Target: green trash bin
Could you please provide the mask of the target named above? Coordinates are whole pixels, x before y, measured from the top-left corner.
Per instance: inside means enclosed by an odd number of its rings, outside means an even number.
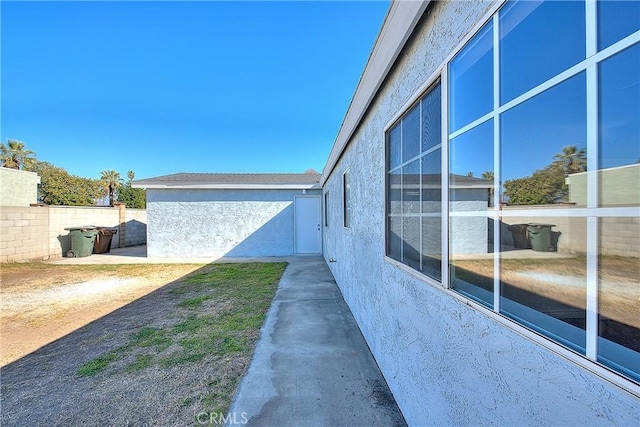
[[[66,256],[69,257],[86,257],[92,254],[97,233],[96,226],[82,226],[80,227],[74,227],[64,228],[69,231],[69,233],[71,240],[71,250],[67,251]]]
[[[555,224],[529,223],[527,227],[528,232],[532,250],[542,252],[552,252],[551,239],[551,229]]]

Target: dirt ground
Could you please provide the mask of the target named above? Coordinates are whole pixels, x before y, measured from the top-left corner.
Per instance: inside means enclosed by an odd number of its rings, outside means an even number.
[[[0,267],[0,366],[4,366],[68,334],[89,323],[202,267],[202,265],[181,264],[165,265],[152,265],[86,266],[34,264],[11,264]]]

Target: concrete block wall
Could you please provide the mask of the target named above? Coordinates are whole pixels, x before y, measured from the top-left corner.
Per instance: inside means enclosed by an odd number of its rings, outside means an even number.
[[[117,229],[119,225],[119,211],[117,207],[81,207],[51,206],[48,208],[50,213],[49,226],[49,241],[50,253],[52,258],[64,256],[71,248],[71,244],[69,231],[64,228],[88,225],[108,227]],[[111,241],[111,248],[115,248],[119,247],[119,241],[116,235]]]
[[[0,262],[6,262],[28,260],[41,260],[49,258],[48,231],[49,220],[48,209],[44,208],[20,207],[12,207],[8,208],[2,207],[0,210]]]
[[[147,211],[143,209],[126,209],[125,218],[126,229],[124,247],[146,244],[147,232]]]
[[[52,259],[63,257],[71,247],[69,233],[65,228],[87,225],[102,226],[118,230],[111,243],[111,248],[139,245],[146,243],[146,210],[123,209],[121,214],[119,207],[82,207],[48,206],[19,207],[11,206],[1,206],[0,211],[0,263],[20,261],[34,261]],[[122,242],[118,235],[126,236]]]

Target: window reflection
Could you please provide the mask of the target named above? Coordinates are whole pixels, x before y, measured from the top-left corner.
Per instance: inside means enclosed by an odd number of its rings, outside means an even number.
[[[403,217],[403,255],[402,262],[416,269],[420,270],[420,240],[421,232],[420,228],[421,226],[419,217]]]
[[[509,2],[500,11],[500,55],[501,105],[511,100],[576,64],[585,58],[585,7],[583,2],[569,1],[523,1],[521,2]]]
[[[486,211],[489,205],[493,189],[494,166],[493,133],[493,121],[490,120],[451,140],[450,145],[450,211]]]
[[[600,63],[599,69],[599,96],[600,100],[599,117],[600,139],[599,156],[600,154],[599,168],[608,168],[636,163],[640,160],[640,45],[637,44]]]
[[[441,144],[441,87],[439,82],[427,95],[421,102],[422,116],[422,152],[425,152]]]
[[[566,203],[579,203],[575,192],[586,193],[586,188],[565,179],[586,170],[587,161],[586,142],[586,102],[585,73],[583,72],[560,84],[509,110],[502,115],[501,126],[501,165],[503,188],[503,200],[510,205],[536,205]]]
[[[402,162],[405,162],[418,155],[420,151],[420,114],[419,105],[411,110],[402,120]]]
[[[490,246],[490,230],[489,223],[493,221],[485,216],[454,216],[449,219],[450,235],[450,276],[451,288],[470,297],[475,300],[493,308],[493,279],[494,275],[493,268],[493,256]]]
[[[402,196],[403,200],[402,205],[402,214],[415,213],[420,213],[420,160],[416,160],[403,167],[403,173]]]
[[[388,150],[389,166],[390,169],[397,167],[401,164],[401,126],[397,125],[388,132],[387,141]]]
[[[472,122],[492,110],[493,106],[493,68],[492,25],[489,21],[468,44],[452,61],[449,66],[450,80],[450,132],[453,132]]]
[[[613,1],[607,0],[606,1],[600,0],[598,3],[598,46],[600,51],[640,29],[640,3],[636,0]]]
[[[598,351],[600,360],[609,365],[626,366],[626,372],[640,380],[640,304],[640,285],[638,281],[640,274],[640,259],[632,249],[640,247],[640,224],[636,218],[602,218],[599,222],[599,261],[598,270],[599,286],[598,307],[599,315],[598,330],[599,334]]]
[[[552,218],[529,216],[502,218],[500,222],[502,232],[500,251],[501,312],[536,330],[540,330],[552,335],[560,342],[577,351],[584,352],[585,345],[586,309],[586,218],[556,217]],[[529,240],[528,245],[523,245],[524,239]]]

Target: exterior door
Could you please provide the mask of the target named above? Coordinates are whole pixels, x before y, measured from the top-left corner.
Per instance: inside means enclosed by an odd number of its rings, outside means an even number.
[[[295,252],[299,254],[320,254],[322,250],[321,211],[321,200],[320,196],[301,196],[294,199],[295,225]]]

